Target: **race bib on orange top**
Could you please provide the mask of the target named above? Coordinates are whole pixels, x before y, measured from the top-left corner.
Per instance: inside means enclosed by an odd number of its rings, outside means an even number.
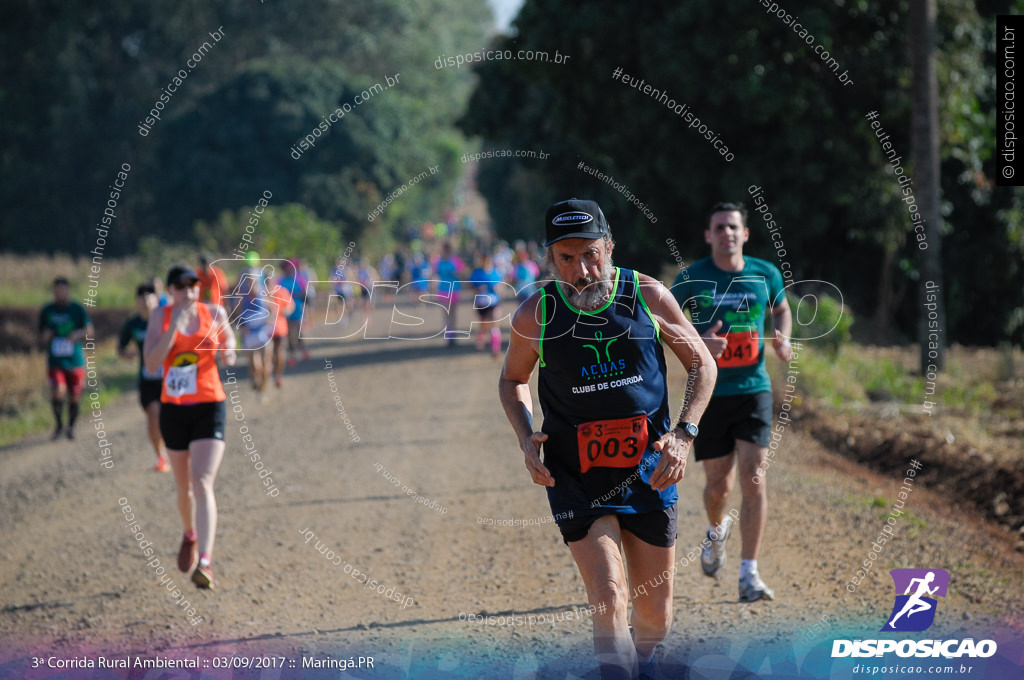
[[[178,398],[197,393],[198,359],[195,353],[190,352],[177,355],[168,369],[164,378],[164,385],[167,395],[174,398]]]
[[[636,416],[620,419],[595,421],[578,424],[577,429],[578,446],[581,472],[586,473],[591,467],[629,468],[637,466],[648,443],[647,417],[645,413]]]
[[[724,351],[717,359],[717,366],[725,368],[741,367],[755,365],[758,361],[759,332],[752,330],[745,330],[739,332],[729,333],[725,336],[728,344]]]

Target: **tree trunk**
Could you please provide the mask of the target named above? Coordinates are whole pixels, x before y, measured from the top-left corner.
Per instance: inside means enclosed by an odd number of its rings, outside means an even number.
[[[894,341],[896,334],[893,329],[893,283],[892,268],[898,251],[897,242],[893,240],[888,243],[880,245],[883,251],[877,291],[874,323],[875,327],[875,335],[881,340],[880,344],[888,344]]]
[[[912,153],[917,204],[924,223],[924,241],[918,241],[920,260],[919,298],[921,311],[918,326],[918,336],[921,347],[921,370],[923,375],[942,370],[944,366],[943,335],[945,320],[942,288],[943,284],[939,203],[941,190],[939,168],[937,84],[935,64],[936,24],[936,0],[910,0],[910,23],[912,66]],[[929,348],[929,340],[937,344],[937,348]]]

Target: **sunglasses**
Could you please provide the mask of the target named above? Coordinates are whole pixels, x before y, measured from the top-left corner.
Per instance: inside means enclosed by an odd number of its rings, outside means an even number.
[[[194,286],[199,285],[200,282],[198,280],[194,280],[189,283],[176,282],[170,285],[173,290],[184,290]]]

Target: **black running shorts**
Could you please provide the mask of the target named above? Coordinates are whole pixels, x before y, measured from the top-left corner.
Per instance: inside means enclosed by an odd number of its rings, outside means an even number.
[[[161,397],[162,385],[162,380],[139,380],[139,399],[143,410],[146,410],[151,403],[155,401],[159,401]]]
[[[769,446],[773,404],[771,393],[766,391],[752,394],[712,397],[699,423],[699,434],[693,444],[694,454],[697,461],[719,458],[730,454],[734,450],[736,440],[748,441],[762,447]]]
[[[184,405],[162,403],[160,411],[160,431],[168,450],[183,451],[188,450],[190,442],[201,439],[213,439],[224,440],[226,416],[226,406],[224,401]]]
[[[639,514],[616,514],[621,529],[631,533],[644,542],[659,547],[674,547],[677,536],[677,509],[675,504],[665,509]],[[590,515],[571,519],[557,524],[565,544],[581,540],[588,535],[590,527],[603,515]]]

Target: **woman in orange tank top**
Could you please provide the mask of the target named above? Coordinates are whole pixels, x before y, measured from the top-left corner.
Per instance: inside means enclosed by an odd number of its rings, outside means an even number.
[[[168,307],[154,309],[150,316],[144,347],[145,364],[148,371],[163,367],[160,419],[160,428],[173,468],[177,490],[177,503],[185,530],[178,557],[178,567],[184,572],[190,571],[196,562],[197,546],[199,559],[191,578],[198,588],[212,588],[213,580],[211,561],[217,518],[214,482],[225,448],[224,436],[226,415],[225,394],[219,377],[216,356],[219,350],[228,366],[235,364],[235,339],[223,307],[199,302],[199,276],[189,267],[175,266],[168,272],[167,283],[174,302]]]

